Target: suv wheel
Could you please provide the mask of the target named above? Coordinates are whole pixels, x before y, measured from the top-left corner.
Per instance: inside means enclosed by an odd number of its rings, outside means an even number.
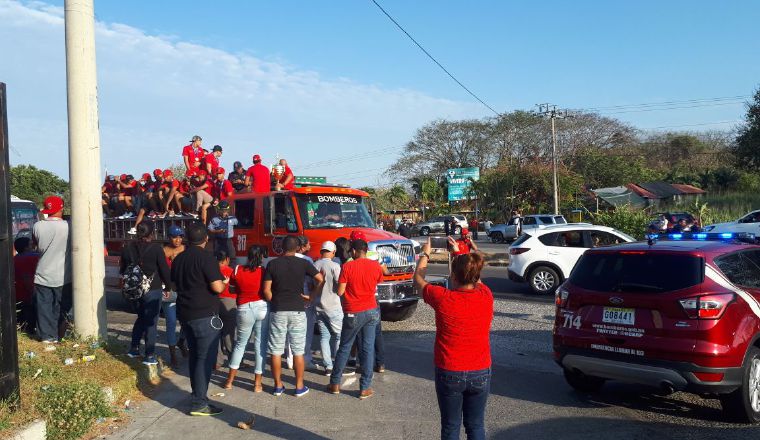
[[[529,284],[534,293],[544,295],[549,295],[554,293],[560,283],[560,277],[554,269],[546,266],[539,266],[531,271],[529,277]]]
[[[760,422],[760,350],[756,347],[751,347],[748,352],[747,362],[744,368],[742,383],[741,387],[733,392],[725,395],[721,395],[720,398],[724,414],[727,418],[747,423],[755,423]]]
[[[420,235],[423,236],[428,236],[430,233],[430,228],[428,227],[424,227],[420,229]]]
[[[579,372],[568,370],[567,368],[563,368],[563,372],[566,382],[574,389],[580,392],[589,393],[599,391],[604,384],[605,379],[593,376],[588,376]]]
[[[456,235],[460,235],[462,230],[461,226],[456,226],[453,230],[453,234]]]
[[[492,234],[491,232],[490,238],[492,243],[502,243],[504,239],[503,234],[500,232],[493,232]]]

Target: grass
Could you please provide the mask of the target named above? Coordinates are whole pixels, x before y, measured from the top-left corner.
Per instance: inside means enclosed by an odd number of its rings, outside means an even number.
[[[145,380],[136,373],[141,369],[139,363],[123,356],[125,348],[115,343],[93,344],[86,341],[64,340],[51,352],[44,351],[44,346],[22,332],[18,331],[20,402],[6,401],[0,403],[0,438],[10,438],[19,429],[36,419],[47,420],[48,440],[66,440],[80,438],[97,429],[98,422],[113,417],[117,417],[128,399],[135,400],[142,396],[139,387]],[[95,360],[84,362],[82,357],[95,355]],[[72,365],[64,365],[67,358],[76,360]],[[108,394],[112,394],[113,401],[109,402]],[[105,393],[106,386],[111,392]]]

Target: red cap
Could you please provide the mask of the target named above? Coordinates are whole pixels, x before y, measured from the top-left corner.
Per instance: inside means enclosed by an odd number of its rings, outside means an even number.
[[[122,180],[122,181],[127,179],[127,174],[121,174],[120,179],[118,180]]]
[[[151,179],[151,175],[148,173],[144,173],[142,176],[142,180],[146,180],[147,181]]]
[[[367,241],[365,234],[361,231],[359,230],[355,230],[351,232],[350,237],[350,241],[359,240]]]
[[[194,174],[194,176],[198,177],[200,179],[206,178],[207,176],[207,172],[204,170],[197,170]]]
[[[54,214],[63,210],[64,202],[62,198],[58,196],[48,196],[44,201],[43,206],[44,204],[44,209],[40,211],[43,214],[48,214],[46,215]]]
[[[156,177],[163,175],[163,171],[160,169],[156,169],[153,171],[153,175]]]
[[[172,170],[168,169],[167,169],[163,171],[163,175],[165,178],[171,176],[173,176],[173,174]]]
[[[196,175],[198,171],[197,169],[187,169],[185,175],[188,177],[192,177]]]
[[[258,154],[253,155],[253,159],[252,157],[253,162],[261,161],[261,156]]]
[[[218,167],[216,174],[225,174],[225,169],[221,167]]]
[[[463,236],[467,236],[465,235],[469,234],[469,229],[467,228],[462,228],[461,231],[461,235]]]

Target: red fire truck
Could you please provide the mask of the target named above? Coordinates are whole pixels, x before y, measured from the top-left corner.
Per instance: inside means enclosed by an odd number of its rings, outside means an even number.
[[[341,185],[314,184],[287,191],[274,191],[265,193],[245,192],[234,194],[229,202],[238,221],[232,241],[235,245],[237,262],[244,262],[249,247],[254,244],[267,245],[271,256],[282,255],[282,239],[288,235],[305,235],[311,243],[310,257],[319,259],[319,250],[323,241],[334,241],[340,237],[348,237],[352,231],[361,230],[367,238],[371,254],[387,265],[391,273],[377,288],[377,296],[383,319],[387,321],[397,321],[407,319],[416,309],[420,294],[414,289],[412,278],[419,249],[419,244],[396,234],[376,228],[366,192]],[[104,224],[104,234],[109,255],[117,255],[126,240],[131,238],[126,232],[134,225],[134,219],[105,219]],[[156,241],[166,240],[169,227],[174,224],[184,227],[197,220],[190,218],[174,218],[156,220]],[[443,285],[447,282],[445,277],[428,277],[428,281]]]

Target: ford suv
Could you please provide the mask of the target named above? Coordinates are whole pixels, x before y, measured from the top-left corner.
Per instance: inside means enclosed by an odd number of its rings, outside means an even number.
[[[659,239],[589,250],[581,257],[568,280],[555,292],[556,312],[553,334],[554,356],[570,386],[584,392],[598,391],[607,379],[655,387],[665,392],[685,391],[720,399],[725,415],[729,418],[753,423],[760,421],[760,273],[760,247],[740,242],[736,234],[683,233],[669,235]]]

